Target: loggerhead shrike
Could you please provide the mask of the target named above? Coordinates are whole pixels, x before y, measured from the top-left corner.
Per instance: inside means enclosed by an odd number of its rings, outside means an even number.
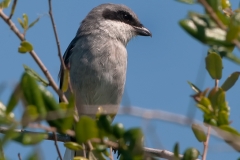
[[[116,112],[121,101],[125,85],[127,65],[127,54],[126,45],[132,38],[138,35],[145,36],[152,36],[151,32],[141,24],[135,13],[131,9],[124,5],[114,4],[102,4],[94,8],[93,8],[82,22],[75,37],[71,42],[63,56],[65,64],[70,69],[70,81],[76,101],[76,107],[80,116],[83,115],[87,115],[94,117],[97,111],[97,106],[102,106],[104,111],[111,113],[111,108],[116,108]],[[62,65],[59,73],[60,79],[60,88],[63,80],[63,69]],[[69,97],[70,91],[67,91],[65,96]],[[65,155],[64,159],[69,160],[73,158],[70,158]]]

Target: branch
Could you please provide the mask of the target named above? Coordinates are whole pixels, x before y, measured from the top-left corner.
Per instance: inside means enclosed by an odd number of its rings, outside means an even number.
[[[49,82],[49,84],[55,91],[59,96],[62,101],[68,103],[68,101],[63,93],[58,87],[51,75],[45,66],[37,55],[35,51],[33,50],[29,52],[32,57],[41,69],[48,80]],[[18,29],[8,16],[4,14],[2,10],[0,8],[0,16],[7,24],[10,28],[21,41],[23,41],[25,40],[24,36]]]
[[[209,140],[210,136],[211,127],[209,126],[208,125],[207,137],[206,142],[203,142],[204,145],[203,158],[202,160],[206,160],[207,153]]]
[[[146,155],[147,154],[155,157],[159,157],[169,160],[176,160],[176,156],[175,158],[174,153],[166,150],[162,150],[150,148],[144,147],[144,151]],[[182,156],[184,155],[179,155],[180,158],[184,157]],[[200,159],[195,159],[198,160]]]
[[[57,139],[56,132],[53,132],[54,138],[54,142],[58,155],[60,159],[61,160],[63,160],[61,154],[57,143]]]
[[[198,0],[199,3],[203,5],[207,12],[210,16],[221,29],[226,30],[227,28],[218,18],[218,17],[212,8],[206,1],[207,0]]]
[[[52,11],[52,7],[51,0],[48,0],[49,4],[49,13],[53,29],[55,37],[55,39],[57,44],[58,54],[61,64],[65,71],[66,67],[64,61],[62,57],[60,46],[60,44],[57,32],[56,27],[53,16]]]
[[[49,13],[53,29],[54,33],[57,46],[58,52],[58,56],[60,60],[61,66],[62,67],[61,70],[63,67],[63,74],[65,74],[65,70],[67,69],[64,62],[61,51],[60,44],[57,32],[56,27],[53,16],[52,11],[52,5],[51,0],[48,0],[49,4]],[[68,82],[69,88],[71,92],[72,94],[73,92],[72,87],[70,81],[70,76],[68,76]],[[79,118],[77,117],[79,116],[76,116],[78,112],[76,106],[75,107],[75,114],[74,118],[76,122],[77,122]]]
[[[23,130],[17,129],[13,130],[17,133],[23,133],[40,134],[45,134],[46,136],[46,138],[44,139],[48,140],[62,142],[70,142],[71,140],[70,136],[66,135],[55,134],[54,136],[54,133],[48,133],[36,132]],[[146,155],[163,158],[170,160],[174,160],[174,153],[171,152],[166,150],[161,150],[144,147],[144,154]],[[94,138],[89,141],[96,143],[102,143],[109,147],[118,148],[118,143],[110,141],[105,141],[101,139],[97,138]],[[0,133],[1,133],[5,134],[8,130],[8,128],[4,127],[0,127]],[[179,157],[182,157],[182,155],[179,155]],[[59,152],[58,155],[60,152],[59,150]]]
[[[17,0],[14,0],[13,3],[10,15],[9,14],[9,19],[11,19],[15,10],[16,4],[17,4]],[[20,154],[19,153],[19,155],[20,155]]]
[[[18,159],[21,160],[22,160],[20,153],[18,153]]]

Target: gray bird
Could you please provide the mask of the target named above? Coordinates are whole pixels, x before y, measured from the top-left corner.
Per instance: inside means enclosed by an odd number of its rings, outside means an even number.
[[[70,80],[72,88],[76,98],[76,107],[80,116],[83,115],[88,115],[92,117],[96,114],[98,106],[102,106],[105,111],[111,113],[111,108],[115,108],[117,109],[120,104],[125,86],[127,65],[127,54],[126,45],[132,38],[138,35],[145,36],[152,36],[150,31],[142,25],[136,15],[131,9],[124,5],[114,4],[102,4],[94,8],[93,8],[82,22],[75,37],[72,41],[64,54],[63,58],[66,66],[70,69]],[[60,81],[60,86],[61,88],[63,77],[63,68],[62,65],[59,73]],[[65,95],[68,97],[70,93],[68,90]],[[71,158],[65,158],[65,160],[70,160]]]

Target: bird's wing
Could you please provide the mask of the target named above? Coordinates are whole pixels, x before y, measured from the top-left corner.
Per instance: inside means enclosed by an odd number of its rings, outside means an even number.
[[[70,68],[69,61],[69,59],[72,54],[72,50],[74,47],[76,43],[79,38],[77,35],[71,42],[68,47],[63,56],[64,63],[67,68]],[[63,81],[63,77],[64,75],[63,74],[64,70],[63,72],[63,67],[61,64],[60,70],[58,76],[59,80],[60,78],[60,83],[59,88],[63,87],[62,86]],[[61,102],[60,98],[59,101],[60,102]]]

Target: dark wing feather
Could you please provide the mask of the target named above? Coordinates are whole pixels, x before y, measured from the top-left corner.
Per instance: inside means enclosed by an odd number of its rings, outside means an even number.
[[[79,38],[79,37],[76,36],[71,42],[68,47],[63,56],[63,58],[65,66],[68,66],[66,67],[70,66],[69,63],[69,59],[71,55],[73,50],[72,49],[74,48],[76,43]],[[63,75],[64,77],[63,73],[64,75],[63,71],[64,73],[63,68],[63,67],[61,64],[59,73],[58,76],[59,80],[60,78],[60,83],[59,88],[61,89],[63,81]],[[59,102],[61,102],[60,98],[59,97]]]

